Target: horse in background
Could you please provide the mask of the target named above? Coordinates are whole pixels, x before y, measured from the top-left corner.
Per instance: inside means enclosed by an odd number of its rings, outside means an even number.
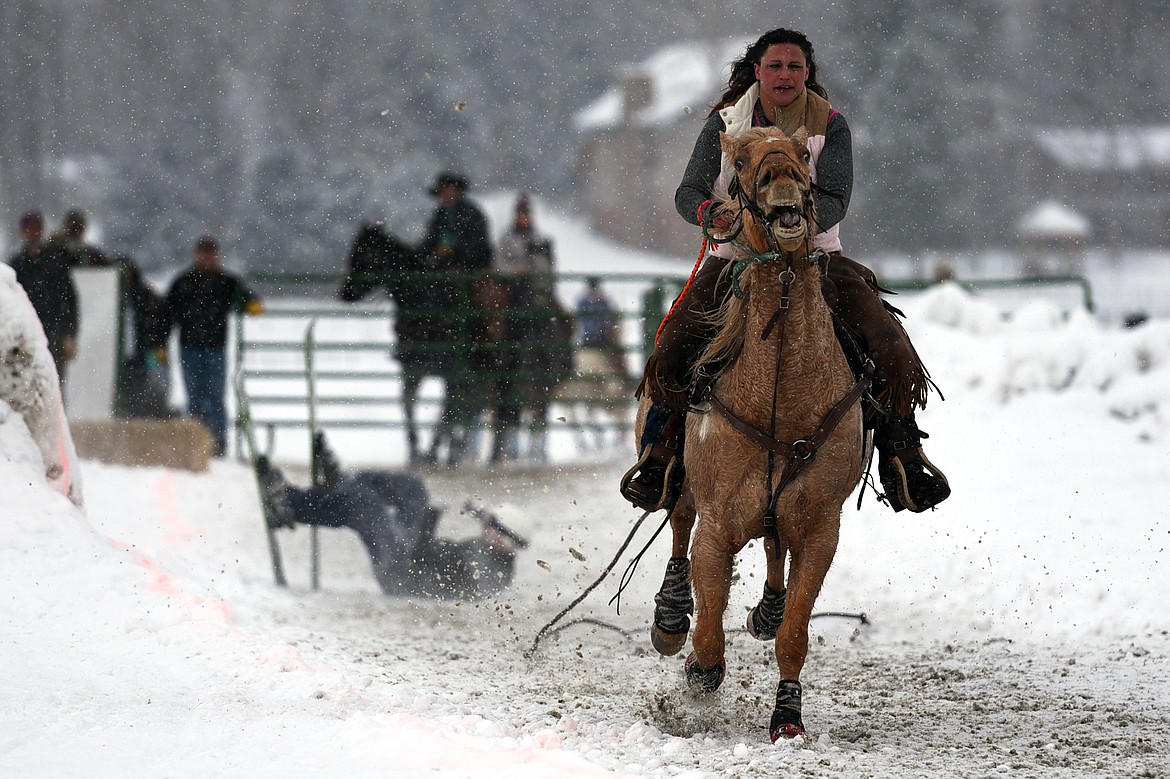
[[[402,368],[404,414],[406,422],[410,463],[438,460],[441,446],[448,447],[448,458],[455,458],[466,445],[468,397],[474,390],[472,356],[474,323],[460,321],[459,307],[460,297],[457,281],[429,271],[426,254],[393,236],[379,222],[362,225],[354,240],[346,264],[346,273],[337,295],[342,301],[356,302],[380,287],[395,303],[394,329],[397,339],[395,354]],[[421,426],[415,416],[419,387],[427,375],[444,379],[445,397],[440,419],[428,451],[420,446]]]
[[[803,734],[801,672],[807,655],[811,612],[837,549],[842,506],[862,477],[865,446],[859,400],[869,385],[866,378],[856,379],[835,336],[831,313],[821,291],[822,253],[813,250],[814,222],[807,136],[802,128],[791,138],[771,127],[720,138],[733,177],[726,198],[713,204],[714,213],[732,217],[733,289],[720,312],[717,335],[699,358],[698,365],[717,366],[697,410],[686,420],[685,474],[681,494],[669,517],[673,533],[671,558],[656,604],[651,641],[660,654],[673,655],[685,645],[692,610],[696,618],[691,654],[683,665],[688,685],[702,696],[716,691],[726,673],[724,617],[733,576],[733,558],[753,539],[762,537],[768,571],[762,599],[747,615],[747,629],[755,639],[772,641],[780,678],[769,730],[772,740]],[[648,395],[641,401],[635,439],[640,441],[650,403]]]
[[[502,348],[495,422],[495,438],[490,462],[517,460],[539,463],[547,461],[547,433],[548,413],[557,388],[570,375],[573,362],[573,319],[558,302],[550,282],[534,277],[508,277],[509,309],[507,316],[507,336]]]

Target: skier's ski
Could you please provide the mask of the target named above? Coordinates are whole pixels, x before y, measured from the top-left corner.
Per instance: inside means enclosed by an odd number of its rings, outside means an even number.
[[[264,497],[264,489],[258,466],[258,455],[253,428],[249,403],[244,387],[243,372],[239,371],[234,384],[237,406],[237,415],[239,423],[243,430],[249,460],[256,479],[258,493],[261,498],[266,535],[270,553],[274,579],[277,586],[287,587],[287,580],[284,572],[281,552],[273,521]]]
[[[463,505],[462,512],[477,520],[483,525],[491,528],[513,542],[519,550],[528,547],[528,541],[513,530],[503,525],[497,517],[491,512],[469,500]]]

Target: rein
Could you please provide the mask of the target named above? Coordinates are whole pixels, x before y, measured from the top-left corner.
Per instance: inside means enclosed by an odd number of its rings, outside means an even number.
[[[733,290],[738,298],[744,297],[738,280],[749,265],[759,262],[770,262],[783,258],[787,266],[780,272],[781,294],[777,309],[761,333],[761,340],[767,340],[775,329],[778,342],[769,432],[765,433],[737,417],[712,393],[706,398],[712,407],[735,429],[767,452],[767,471],[765,489],[769,497],[763,520],[765,529],[778,546],[782,544],[776,524],[775,507],[781,493],[812,460],[851,407],[861,399],[872,383],[870,372],[864,373],[847,393],[828,412],[817,429],[809,436],[790,443],[776,439],[777,409],[787,317],[789,311],[791,286],[796,277],[791,255],[778,251],[771,245],[768,251],[758,252],[734,239],[730,242],[742,256],[732,267]],[[762,223],[766,223],[761,210],[755,203],[746,197],[737,176],[733,181],[735,194],[742,208],[750,213]],[[821,249],[808,250],[806,237],[806,259],[811,263],[822,264],[827,262],[827,254]],[[785,459],[776,488],[772,488],[776,465],[775,459],[778,455]],[[811,212],[812,204],[809,196],[806,209]],[[769,229],[768,234],[769,245],[774,240]],[[805,213],[806,224],[811,214]]]
[[[770,460],[768,477],[770,498],[764,524],[778,542],[774,513],[775,505],[781,493],[813,458],[853,405],[859,401],[870,386],[871,378],[867,375],[857,380],[849,392],[830,409],[815,432],[808,437],[790,443],[778,440],[738,418],[714,395],[708,396],[708,402],[731,426],[751,441],[768,451]],[[786,459],[775,490],[770,489],[774,468],[772,461],[775,454]]]
[[[732,280],[732,290],[737,298],[742,299],[745,294],[740,284],[740,278],[750,264],[764,262],[772,262],[783,259],[788,261],[787,273],[791,273],[791,257],[773,247],[769,251],[759,252],[738,240],[742,227],[742,221],[740,228],[728,239],[723,241],[731,244],[741,256],[734,261],[730,273]],[[754,200],[748,197],[737,174],[731,181],[728,188],[729,194],[735,197],[742,211],[747,211],[762,225],[767,225],[768,221],[762,210]],[[803,190],[806,206],[804,216],[807,224],[811,224],[813,201],[810,190]],[[828,254],[818,248],[811,252],[806,252],[807,259],[814,264],[824,262]],[[768,157],[778,154],[798,164],[791,156],[780,150],[773,150],[764,155],[757,167],[757,171],[763,167],[763,163]],[[781,300],[787,300],[787,285]],[[770,243],[772,240],[770,230],[768,230]],[[757,193],[759,187],[756,181]]]

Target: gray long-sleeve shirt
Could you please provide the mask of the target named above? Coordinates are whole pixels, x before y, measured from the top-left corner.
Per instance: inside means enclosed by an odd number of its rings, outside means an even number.
[[[841,221],[846,214],[851,196],[853,183],[852,146],[850,129],[842,114],[834,112],[830,118],[826,132],[825,144],[816,163],[817,180],[814,195],[818,230],[827,230]],[[677,212],[689,223],[699,226],[698,207],[711,198],[714,185],[720,171],[722,153],[718,135],[726,129],[722,118],[717,112],[707,120],[699,135],[681,182],[674,196]]]

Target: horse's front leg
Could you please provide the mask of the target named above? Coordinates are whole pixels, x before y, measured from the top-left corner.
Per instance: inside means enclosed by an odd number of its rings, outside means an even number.
[[[839,511],[836,515],[810,518],[807,525],[809,529],[802,543],[795,544],[791,549],[791,564],[789,573],[785,614],[776,636],[775,654],[780,674],[775,706],[771,719],[769,730],[773,742],[782,737],[794,737],[805,733],[802,718],[802,688],[799,679],[808,651],[808,628],[815,602],[836,552],[839,535]]]
[[[651,643],[662,656],[673,656],[681,650],[686,641],[690,625],[689,616],[694,613],[694,603],[691,592],[691,568],[688,556],[691,534],[697,516],[690,491],[685,489],[669,516],[672,533],[672,543],[671,556],[661,588],[654,598],[655,604],[654,619],[651,631]]]
[[[714,692],[722,683],[726,670],[725,651],[726,640],[722,619],[728,602],[734,555],[738,550],[732,547],[732,539],[720,537],[711,529],[719,526],[718,518],[714,523],[705,514],[704,522],[697,530],[691,554],[692,576],[696,609],[696,624],[692,639],[693,651],[684,664],[688,684],[692,690],[702,694]]]
[[[778,544],[775,539],[766,537],[763,541],[767,567],[767,573],[763,593],[759,602],[748,614],[746,627],[750,635],[760,640],[774,641],[784,615],[786,593],[784,575],[784,565],[787,549],[782,543]]]
[[[403,390],[402,399],[408,446],[408,456],[410,465],[417,465],[421,462],[418,437],[418,429],[414,414],[415,400],[420,382],[420,378],[405,368],[403,368],[402,379]]]

